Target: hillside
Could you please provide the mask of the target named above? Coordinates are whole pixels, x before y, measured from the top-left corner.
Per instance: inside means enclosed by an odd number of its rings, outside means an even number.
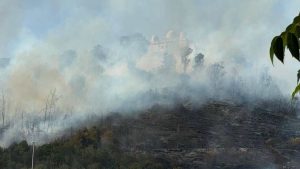
[[[300,157],[300,138],[299,133],[300,121],[297,117],[293,107],[282,101],[262,101],[250,104],[237,104],[229,102],[209,101],[196,108],[186,103],[179,103],[173,108],[157,105],[145,111],[123,115],[119,113],[113,113],[106,117],[99,117],[85,127],[77,131],[66,131],[65,136],[54,141],[36,148],[35,168],[130,168],[180,168],[184,169],[199,168],[241,169],[264,168],[298,168]],[[31,147],[24,141],[2,150],[0,154],[0,168],[31,168]]]

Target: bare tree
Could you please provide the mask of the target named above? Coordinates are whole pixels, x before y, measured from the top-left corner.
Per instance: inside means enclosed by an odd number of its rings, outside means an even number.
[[[44,124],[46,127],[47,116],[48,108],[49,96],[47,96],[47,97],[44,109],[43,108],[44,114]]]
[[[44,113],[44,125],[46,128],[46,122],[47,124],[47,132],[51,126],[51,121],[53,117],[53,115],[56,111],[57,110],[57,106],[56,105],[59,99],[59,98],[56,93],[56,89],[53,90],[49,92],[51,93],[48,95],[46,100],[44,109],[42,110]]]
[[[5,98],[4,91],[2,91],[2,107],[1,111],[2,117],[2,124],[3,128],[5,124],[5,120],[6,106],[6,102]]]
[[[32,169],[34,169],[34,146],[35,142],[33,140],[32,145]]]
[[[183,70],[185,73],[190,62],[190,59],[188,59],[189,54],[191,54],[193,50],[190,48],[186,48],[182,53],[181,57],[181,61],[183,65]]]
[[[21,114],[22,122],[22,131],[24,128],[24,112],[23,110]]]
[[[222,62],[218,62],[220,63],[215,63],[211,65],[208,69],[208,72],[210,81],[213,85],[214,89],[219,89],[221,87],[221,83],[223,79],[223,77],[225,74],[225,68]]]

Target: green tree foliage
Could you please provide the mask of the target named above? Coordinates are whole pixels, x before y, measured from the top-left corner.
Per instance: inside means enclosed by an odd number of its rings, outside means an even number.
[[[274,55],[275,55],[277,59],[284,63],[285,49],[287,48],[291,54],[293,58],[294,58],[298,61],[300,61],[299,45],[300,31],[300,15],[296,16],[291,24],[287,26],[286,30],[284,31],[279,35],[274,37],[271,43],[270,50],[270,58],[273,65]],[[292,98],[294,98],[296,94],[300,91],[300,86],[299,82],[300,78],[300,71],[299,69],[297,76],[297,85],[292,94]]]

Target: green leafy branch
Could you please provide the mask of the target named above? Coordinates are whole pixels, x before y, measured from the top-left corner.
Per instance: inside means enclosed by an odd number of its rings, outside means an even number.
[[[287,26],[286,30],[279,35],[274,37],[271,43],[270,50],[270,58],[273,65],[274,65],[273,60],[274,62],[274,55],[275,55],[277,59],[284,63],[285,49],[288,48],[293,58],[297,59],[300,63],[299,43],[300,33],[300,13],[299,15],[295,17],[292,23],[288,26]],[[300,86],[299,82],[300,78],[300,70],[298,70],[297,77],[297,85],[292,94],[292,98],[294,98],[296,94],[300,91]]]

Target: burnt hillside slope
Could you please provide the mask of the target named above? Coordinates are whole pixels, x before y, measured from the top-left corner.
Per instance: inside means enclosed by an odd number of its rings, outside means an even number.
[[[120,126],[126,132],[119,132],[125,134],[120,136],[121,144],[121,148],[128,153],[139,154],[150,154],[155,157],[165,159],[171,162],[172,166],[179,166],[183,168],[255,168],[293,166],[298,166],[297,162],[300,159],[298,131],[300,124],[293,109],[278,101],[273,102],[262,102],[249,107],[243,104],[237,105],[233,103],[219,102],[209,102],[198,108],[193,109],[183,104],[178,104],[176,108],[169,109],[159,106],[155,106],[144,113],[138,115],[134,118],[127,118],[111,124],[117,128]]]
[[[35,162],[38,168],[157,168],[208,169],[212,168],[233,169],[299,168],[300,154],[300,137],[299,133],[300,122],[293,107],[282,101],[263,101],[250,105],[225,102],[210,101],[200,106],[194,107],[188,103],[179,103],[174,107],[156,105],[143,112],[127,114],[113,113],[104,118],[94,118],[94,122],[89,122],[87,126],[75,132],[66,131],[66,135],[48,144],[37,147]],[[16,168],[29,167],[31,163],[31,150],[25,141],[1,150],[1,168]]]

